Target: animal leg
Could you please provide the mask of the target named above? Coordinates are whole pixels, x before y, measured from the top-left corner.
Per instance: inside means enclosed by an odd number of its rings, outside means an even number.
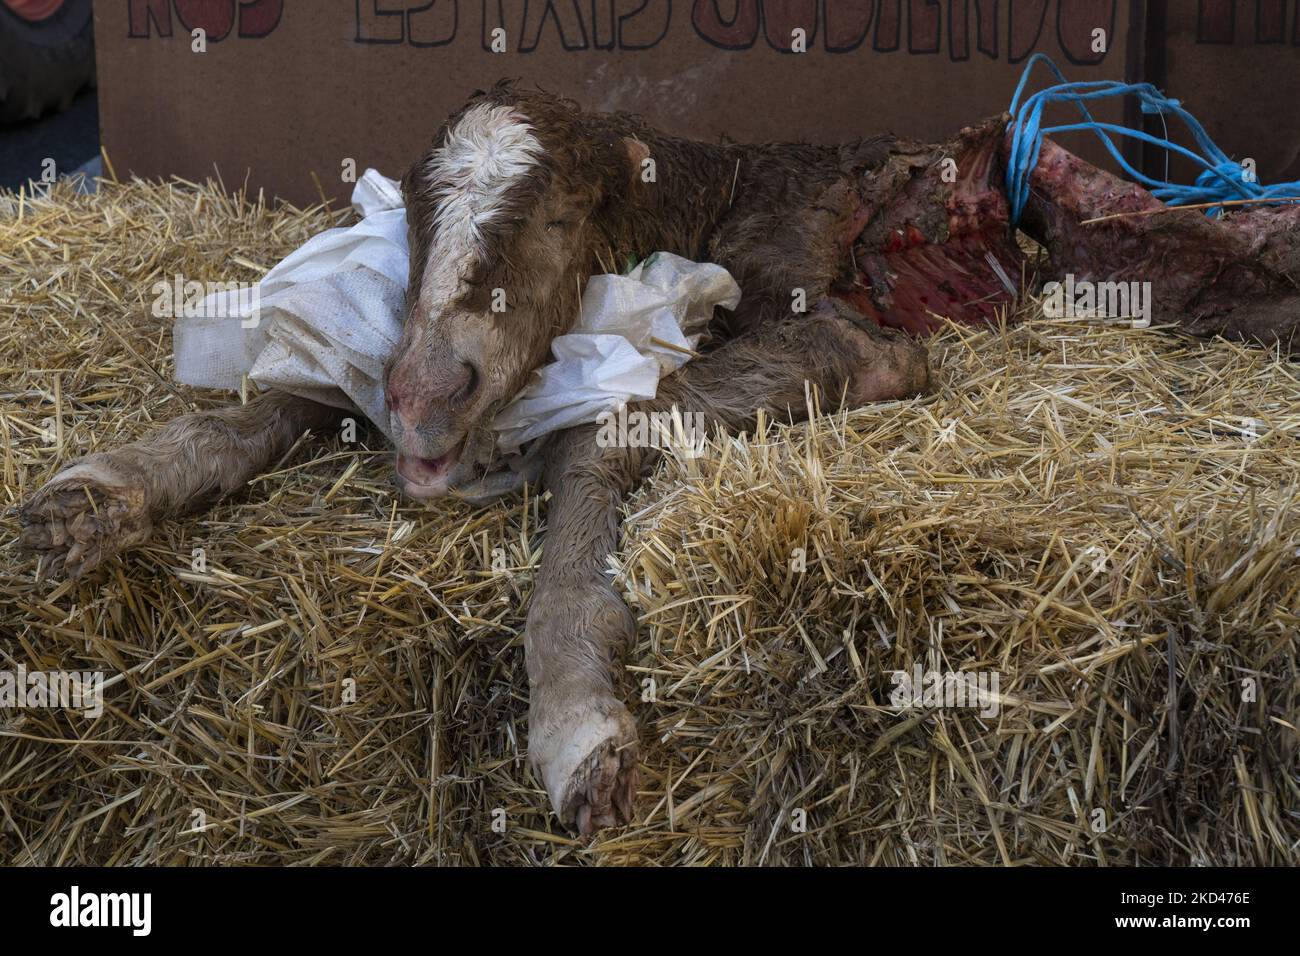
[[[622,653],[635,635],[635,621],[605,573],[607,556],[617,547],[622,501],[659,456],[654,448],[600,447],[596,425],[573,428],[555,437],[548,452],[545,481],[552,494],[547,541],[525,629],[525,648],[530,687],[529,754],[561,821],[586,834],[607,825],[631,821],[637,782],[638,749],[635,724],[615,689]],[[844,394],[850,404],[904,397],[925,389],[929,375],[923,346],[899,332],[880,328],[839,301],[823,300],[813,313],[801,319],[763,328],[696,360],[664,382],[656,399],[636,405],[632,411],[702,413],[709,424],[733,431],[752,427],[760,408],[774,419],[799,419],[806,414],[805,381],[833,400]]]
[[[1143,188],[1090,165],[1049,140],[1044,140],[1021,228],[1048,249],[1054,274],[1099,283],[1149,283],[1153,321],[1177,325],[1196,336],[1217,335],[1274,346],[1280,343],[1283,353],[1300,354],[1300,206],[1249,206],[1230,210],[1220,219],[1210,219],[1199,209],[1171,210]]]
[[[156,520],[188,511],[240,487],[290,448],[304,430],[333,427],[346,412],[278,391],[268,391],[243,405],[178,417],[147,438],[111,451],[91,454],[64,468],[19,508],[21,531],[18,546],[41,557],[43,565],[74,580],[112,555],[147,541]]]

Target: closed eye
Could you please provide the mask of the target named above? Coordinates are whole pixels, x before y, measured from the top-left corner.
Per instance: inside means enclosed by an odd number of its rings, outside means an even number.
[[[551,220],[546,223],[546,229],[551,230],[564,228],[569,225],[569,221],[562,219],[554,219],[556,220]]]

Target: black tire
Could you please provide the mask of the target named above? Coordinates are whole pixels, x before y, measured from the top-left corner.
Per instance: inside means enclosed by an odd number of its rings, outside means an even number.
[[[54,14],[37,23],[21,18],[0,0],[0,124],[34,119],[53,109],[63,110],[82,88],[94,82],[95,70],[91,0],[66,0]]]

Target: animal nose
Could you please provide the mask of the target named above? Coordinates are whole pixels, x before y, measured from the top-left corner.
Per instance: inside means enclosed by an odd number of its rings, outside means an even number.
[[[385,388],[385,403],[391,414],[409,422],[421,416],[421,408],[427,413],[432,410],[450,411],[467,405],[481,387],[482,378],[476,365],[468,361],[461,361],[451,366],[454,370],[451,375],[444,374],[438,382],[426,382],[413,392],[409,380],[398,383],[399,375],[390,375]]]

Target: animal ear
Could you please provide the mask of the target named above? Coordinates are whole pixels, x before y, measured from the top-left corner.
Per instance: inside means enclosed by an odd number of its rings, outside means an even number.
[[[632,137],[622,137],[621,144],[627,158],[629,175],[631,181],[634,185],[640,181],[644,163],[650,156],[650,150],[648,145]]]

